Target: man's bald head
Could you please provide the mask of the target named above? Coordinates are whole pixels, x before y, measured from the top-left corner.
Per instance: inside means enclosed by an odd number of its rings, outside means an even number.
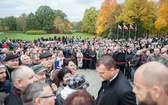
[[[12,70],[11,76],[13,84],[16,88],[23,90],[28,84],[33,83],[33,81],[37,80],[34,78],[34,76],[35,74],[33,70],[27,66],[23,65],[21,66],[18,67],[18,68],[13,71]]]
[[[167,83],[168,77],[168,68],[164,65],[158,62],[150,62],[148,63],[147,63],[139,67],[135,73],[135,77],[136,75],[140,75],[141,78],[143,83],[150,87],[155,86],[153,85],[159,86],[163,88],[168,95],[168,81]]]

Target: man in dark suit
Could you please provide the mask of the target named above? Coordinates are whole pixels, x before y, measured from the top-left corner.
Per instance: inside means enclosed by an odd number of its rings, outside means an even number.
[[[129,82],[126,78],[122,72],[116,69],[116,64],[112,57],[110,56],[103,56],[97,61],[96,65],[96,69],[99,75],[104,81],[103,80],[102,85],[98,93],[98,96],[96,100],[96,105],[136,105],[136,99],[135,95],[132,91],[132,87]]]

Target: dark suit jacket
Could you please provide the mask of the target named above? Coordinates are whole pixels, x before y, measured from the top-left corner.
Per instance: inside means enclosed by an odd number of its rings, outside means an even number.
[[[109,82],[107,86],[103,85],[106,83],[103,82],[102,86],[99,91],[98,94],[97,100],[96,101],[96,105],[136,105],[136,99],[135,95],[132,91],[132,87],[124,75],[120,70],[116,78],[110,82]],[[103,91],[104,89],[104,93]]]

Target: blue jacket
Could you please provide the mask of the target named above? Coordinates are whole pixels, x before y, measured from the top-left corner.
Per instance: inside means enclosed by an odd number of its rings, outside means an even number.
[[[10,81],[8,80],[7,79],[3,85],[1,83],[0,86],[0,92],[11,93],[12,91],[12,86]]]

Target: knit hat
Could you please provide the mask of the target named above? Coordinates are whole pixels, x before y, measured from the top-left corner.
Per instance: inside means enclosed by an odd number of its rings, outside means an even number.
[[[68,73],[72,73],[70,72],[72,71],[67,68],[63,68],[59,70],[57,76],[59,79],[63,81],[64,74],[65,75]]]
[[[84,89],[82,88],[87,89],[85,88],[89,87],[89,82],[87,81],[86,80],[84,75],[80,74],[76,74],[76,75],[70,77],[66,80],[67,86],[71,88],[72,89]]]

